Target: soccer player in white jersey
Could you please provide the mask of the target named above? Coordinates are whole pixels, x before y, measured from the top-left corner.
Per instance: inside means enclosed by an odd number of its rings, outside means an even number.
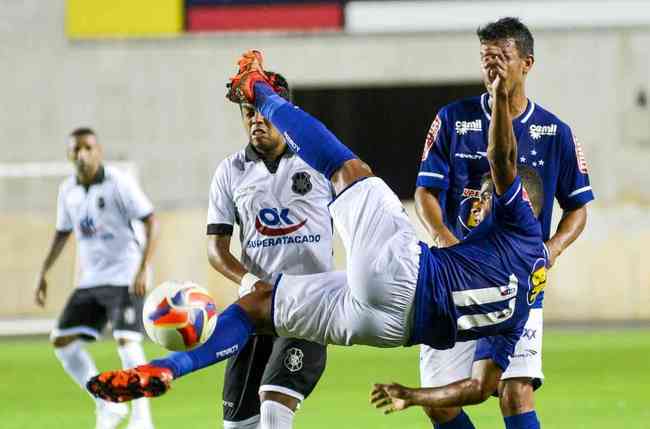
[[[208,253],[211,266],[239,286],[240,298],[251,291],[254,283],[260,279],[268,279],[272,273],[312,274],[333,270],[332,223],[327,206],[333,197],[333,190],[328,180],[288,149],[283,137],[251,104],[241,103],[239,108],[249,144],[224,160],[218,165],[211,184],[207,219]],[[292,427],[294,413],[299,405],[313,390],[325,369],[326,346],[309,341],[258,334],[239,353],[228,360],[223,389],[223,405],[224,425],[225,429],[286,429]],[[240,228],[241,258],[237,259],[229,250],[235,223]],[[289,94],[289,89],[285,79],[280,74],[271,74],[286,98]]]
[[[61,253],[72,232],[76,237],[80,270],[77,284],[50,336],[56,355],[66,372],[82,387],[97,371],[94,361],[85,349],[84,342],[98,339],[106,323],[110,321],[123,367],[127,368],[146,362],[141,343],[141,314],[142,298],[145,293],[148,269],[157,235],[157,223],[151,203],[134,179],[124,173],[102,164],[102,149],[93,130],[88,128],[79,128],[71,133],[68,149],[68,158],[75,165],[76,174],[64,180],[60,186],[57,205],[56,232],[41,270],[36,290],[36,304],[45,307],[48,285],[47,274]],[[128,413],[128,407],[96,399],[96,428],[101,429],[115,428]],[[153,425],[147,398],[133,402],[128,429],[152,429]],[[134,222],[143,222],[146,238],[136,236]]]
[[[518,163],[536,170],[542,179],[545,198],[539,217],[551,264],[581,233],[586,224],[587,203],[594,199],[582,151],[569,126],[553,114],[526,97],[526,79],[534,64],[534,39],[528,28],[519,19],[506,17],[480,28],[477,33],[480,43],[482,66],[495,47],[503,48],[512,74],[509,98],[513,131],[516,136],[519,154]],[[481,177],[489,170],[487,157],[488,133],[494,96],[486,68],[482,67],[483,78],[488,92],[480,96],[460,100],[443,107],[434,120],[425,144],[415,197],[417,211],[425,227],[441,247],[449,247],[463,240],[473,226],[472,209],[479,201]],[[542,370],[543,296],[542,292],[533,304],[527,324],[518,342],[508,370],[503,375],[499,390],[500,406],[507,429],[534,429],[539,427],[534,401],[534,390],[541,385],[544,376]],[[448,350],[437,350],[423,344],[420,361],[421,383],[423,387],[437,387],[466,378],[470,374],[473,362],[485,353],[485,340],[474,342],[463,342]],[[459,408],[428,408],[424,409],[436,427],[443,429],[474,429],[471,419]],[[555,233],[551,236],[551,220],[555,198],[564,212]]]

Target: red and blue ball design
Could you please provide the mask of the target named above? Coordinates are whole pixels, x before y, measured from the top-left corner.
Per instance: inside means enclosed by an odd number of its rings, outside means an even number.
[[[146,299],[143,317],[147,333],[153,341],[170,350],[189,350],[205,342],[213,332],[217,317],[217,311],[215,303],[206,290],[192,283],[185,283],[167,282],[156,288]]]

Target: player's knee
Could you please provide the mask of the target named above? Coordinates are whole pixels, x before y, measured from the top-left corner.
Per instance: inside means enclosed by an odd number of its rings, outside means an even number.
[[[358,159],[352,159],[345,162],[331,177],[331,182],[332,182],[336,193],[338,194],[355,182],[362,178],[374,176],[374,175],[370,167],[364,162]]]
[[[448,422],[452,420],[461,413],[461,408],[456,407],[448,408],[443,408],[423,407],[424,412],[428,416],[432,423],[437,424],[443,424]]]
[[[503,414],[507,416],[525,413],[534,409],[534,390],[530,379],[524,378],[519,379],[509,379],[501,382],[499,390],[500,406]]]
[[[246,313],[255,327],[258,333],[273,333],[273,323],[271,319],[271,311],[273,288],[270,284],[261,281],[256,283],[254,291],[242,297],[236,302]]]
[[[292,411],[295,412],[300,402],[298,399],[288,395],[277,392],[267,391],[260,393],[260,402],[271,401],[276,402],[283,405],[288,408]]]
[[[80,337],[77,335],[71,335],[69,336],[63,336],[55,338],[52,341],[52,345],[56,348],[61,348],[66,346],[79,339]]]

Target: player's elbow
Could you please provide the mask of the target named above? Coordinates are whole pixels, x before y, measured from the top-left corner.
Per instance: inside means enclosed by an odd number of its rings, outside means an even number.
[[[216,270],[222,274],[226,269],[227,259],[226,254],[230,250],[222,248],[224,246],[220,246],[218,240],[208,240],[207,251],[208,260],[211,266]]]

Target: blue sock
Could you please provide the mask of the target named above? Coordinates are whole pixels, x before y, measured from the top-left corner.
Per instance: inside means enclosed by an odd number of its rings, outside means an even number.
[[[435,429],[475,429],[475,428],[470,419],[468,415],[462,410],[461,410],[460,414],[450,421],[445,423],[440,424],[436,423],[434,426]]]
[[[255,106],[283,135],[289,147],[309,165],[316,170],[323,173],[328,179],[347,161],[358,157],[318,120],[292,104],[288,101],[273,92],[270,86],[262,82],[256,82],[255,87]]]
[[[193,350],[186,352],[175,352],[162,359],[152,360],[150,364],[161,367],[169,368],[176,378],[203,368],[228,358],[242,349],[249,339],[250,335],[254,332],[254,327],[243,309],[238,304],[232,304],[219,315],[214,331],[210,338],[202,345]]]
[[[534,410],[532,411],[521,414],[505,417],[504,418],[506,429],[540,429],[541,425]]]

